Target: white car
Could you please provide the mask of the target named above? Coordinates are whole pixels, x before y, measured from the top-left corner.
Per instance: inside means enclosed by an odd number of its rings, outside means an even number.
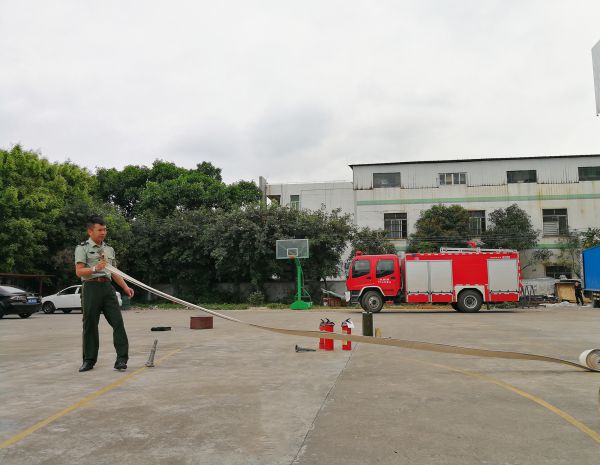
[[[75,285],[64,289],[57,293],[42,298],[42,311],[47,314],[53,313],[57,310],[60,310],[64,313],[69,313],[73,310],[82,310],[81,297],[81,285]],[[119,292],[115,291],[119,305],[122,306],[121,294]]]

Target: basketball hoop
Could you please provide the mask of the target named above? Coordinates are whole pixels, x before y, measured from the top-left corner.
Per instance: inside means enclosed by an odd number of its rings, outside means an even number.
[[[276,241],[276,259],[281,260],[289,259],[295,266],[296,270],[297,289],[295,301],[291,304],[290,308],[296,310],[305,310],[312,307],[312,303],[310,295],[304,284],[304,277],[301,263],[303,259],[309,259],[309,243],[308,239],[284,239]]]

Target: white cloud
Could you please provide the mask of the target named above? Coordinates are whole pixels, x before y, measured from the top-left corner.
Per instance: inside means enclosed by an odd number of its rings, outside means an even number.
[[[220,2],[160,1],[106,2],[4,0],[0,5],[0,146],[6,148],[17,141],[55,161],[70,159],[86,167],[149,164],[157,157],[191,167],[206,159],[221,167],[227,181],[266,175],[271,182],[341,179],[351,177],[347,163],[468,157],[600,153],[600,120],[595,117],[590,48],[600,39],[600,3],[590,0],[569,3],[559,0],[462,0],[360,1],[248,2],[227,0]]]

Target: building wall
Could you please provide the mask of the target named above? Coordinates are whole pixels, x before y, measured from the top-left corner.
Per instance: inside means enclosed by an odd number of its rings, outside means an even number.
[[[329,211],[339,208],[345,213],[354,214],[354,194],[352,182],[325,182],[321,183],[303,183],[281,184],[273,184],[267,183],[266,188],[267,197],[271,198],[279,196],[281,205],[290,206],[292,195],[298,195],[300,200],[299,208],[310,210],[320,210],[322,207]]]
[[[595,92],[596,104],[596,111],[597,115],[600,115],[600,40],[592,49],[593,71]]]
[[[578,168],[588,166],[600,166],[600,156],[574,156],[570,157],[549,157],[530,159],[483,160],[473,161],[457,161],[430,163],[404,163],[380,165],[361,165],[353,167],[356,202],[356,224],[384,229],[384,213],[406,213],[408,234],[412,233],[421,212],[436,204],[451,205],[460,205],[469,210],[484,210],[487,217],[494,209],[505,208],[515,203],[529,214],[534,228],[541,231],[543,227],[543,209],[567,209],[569,229],[581,229],[600,226],[600,181],[579,181]],[[373,188],[373,173],[401,172],[401,188]],[[537,183],[507,183],[507,171],[533,170],[537,171]],[[466,184],[450,185],[439,185],[439,173],[466,172]],[[554,249],[555,259],[558,255],[559,236],[542,236],[538,248]],[[530,277],[545,276],[544,265],[534,265],[526,269],[524,274]],[[406,240],[398,240],[393,242],[399,251],[405,250]],[[523,260],[529,260],[530,253],[524,253]]]
[[[578,183],[578,166],[598,166],[600,162],[600,155],[581,156],[547,157],[469,160],[426,162],[414,162],[390,164],[352,165],[353,171],[354,189],[359,190],[372,190],[373,173],[401,172],[402,189],[433,189],[430,196],[435,196],[436,189],[447,187],[438,185],[438,174],[446,172],[467,172],[467,186],[471,187],[486,186],[499,186],[506,185],[506,170],[537,170],[538,184],[561,184]]]
[[[367,226],[374,229],[384,229],[384,213],[407,213],[407,234],[412,233],[421,212],[436,204],[451,205],[460,205],[469,210],[484,210],[487,218],[493,210],[507,207],[515,203],[529,214],[534,228],[541,231],[543,227],[542,209],[567,209],[569,229],[583,230],[589,227],[600,227],[600,181],[580,181],[578,167],[600,167],[600,155],[576,156],[470,160],[360,165],[353,165],[353,182],[267,185],[267,195],[281,195],[281,203],[289,205],[289,196],[293,194],[300,195],[300,207],[314,210],[324,205],[328,211],[340,207],[344,213],[353,213],[355,223],[359,226]],[[373,188],[373,173],[401,173],[401,187]],[[524,183],[507,183],[507,171],[536,170],[538,182]],[[466,184],[450,185],[439,185],[439,173],[451,173],[466,172]],[[553,250],[555,260],[560,252],[559,236],[541,236],[538,247]],[[545,277],[544,265],[533,265],[524,269],[524,277]],[[406,239],[393,242],[399,252],[406,249]],[[522,254],[524,263],[529,261],[530,251]]]

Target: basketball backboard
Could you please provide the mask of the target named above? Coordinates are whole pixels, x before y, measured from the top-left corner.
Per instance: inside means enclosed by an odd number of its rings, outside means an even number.
[[[596,101],[596,111],[597,115],[600,115],[600,40],[592,49],[593,74],[594,74],[595,97]]]
[[[292,257],[295,258],[302,259],[309,258],[309,250],[308,239],[288,239],[284,240],[276,240],[276,259],[288,259]]]

